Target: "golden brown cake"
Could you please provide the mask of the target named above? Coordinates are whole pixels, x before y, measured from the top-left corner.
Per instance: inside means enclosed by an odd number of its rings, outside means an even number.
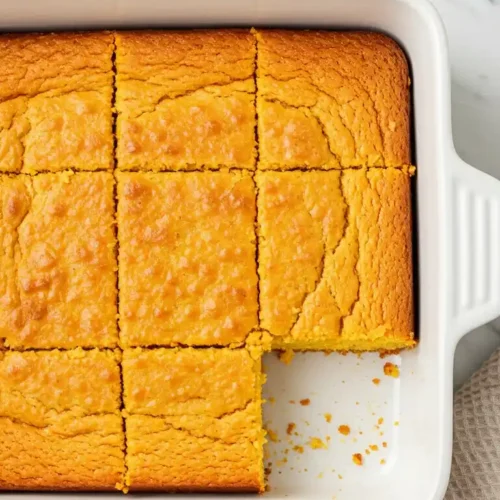
[[[127,442],[127,485],[131,490],[208,491],[263,491],[263,435],[261,416],[261,384],[260,357],[254,356],[246,349],[165,349],[143,350],[138,348],[124,351],[123,368]]]
[[[254,184],[248,173],[192,172],[188,173],[118,173],[118,221],[121,343],[126,346],[171,345],[240,345],[257,325],[257,277],[255,259],[256,246],[254,227],[256,213]]]
[[[414,346],[413,322],[410,181],[406,173],[395,168],[321,172],[262,172],[257,175],[259,224],[259,244],[260,306],[261,326],[272,334],[274,348],[353,351],[392,350]]]
[[[19,490],[63,489],[68,490],[110,490],[123,481],[124,471],[124,437],[120,412],[120,388],[119,355],[111,351],[85,351],[78,349],[73,351],[15,352],[0,352],[0,489]]]
[[[117,79],[116,106],[118,112],[117,125],[117,160],[119,169],[162,170],[215,169],[221,167],[232,167],[254,169],[256,152],[255,130],[255,90],[254,73],[256,49],[255,39],[249,30],[216,30],[210,31],[121,32],[116,35],[116,57]]]
[[[262,404],[262,352],[272,349],[283,350],[282,360],[289,363],[294,350],[393,351],[414,346],[410,181],[409,80],[406,58],[394,40],[377,33],[230,29],[224,30],[156,31],[0,35],[0,457],[0,490],[83,490],[239,492],[264,492]],[[321,439],[312,437],[311,448],[325,447]]]
[[[19,172],[58,171],[69,168],[81,170],[111,169],[113,164],[112,107],[112,73],[113,35],[109,33],[65,33],[61,34],[20,34],[0,36],[0,65],[2,72],[0,83],[0,172]]]
[[[297,167],[326,169],[367,166],[399,167],[410,164],[409,110],[409,82],[407,62],[401,49],[392,39],[378,33],[310,31],[258,30],[257,35],[258,44],[257,99],[259,143],[259,169],[287,169]]]
[[[112,347],[118,343],[116,319],[116,269],[114,223],[113,178],[110,173],[65,173],[41,174],[34,177],[22,175],[16,177],[0,176],[0,239],[2,250],[0,254],[0,335],[6,347],[31,348]]]

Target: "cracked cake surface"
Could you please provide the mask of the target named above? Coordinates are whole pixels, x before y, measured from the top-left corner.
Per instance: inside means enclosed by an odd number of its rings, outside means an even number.
[[[84,489],[113,490],[116,484],[123,481],[124,471],[124,436],[120,411],[121,390],[119,368],[120,352],[75,349],[70,351],[16,352],[0,352],[0,489]]]
[[[0,257],[0,335],[6,347],[20,348],[114,347],[118,342],[116,319],[116,271],[114,223],[113,177],[109,172],[83,173],[63,172],[33,176],[0,177],[0,239],[2,250]]]
[[[207,491],[263,491],[263,434],[261,418],[261,377],[260,356],[245,349],[205,349],[179,348],[147,350],[138,348],[125,350],[123,364],[126,425],[127,433],[127,484],[131,490],[147,490],[164,489],[182,491],[202,490]]]
[[[163,170],[216,169],[222,167],[254,169],[256,153],[255,126],[255,87],[254,74],[256,42],[249,30],[193,30],[189,31],[118,32],[116,38],[117,91],[116,95],[117,119],[117,168],[129,170]]]
[[[12,34],[0,36],[0,66],[2,70],[2,78],[0,82],[0,172],[23,172],[58,171],[70,168],[78,170],[109,170],[113,168],[112,100],[113,81],[112,56],[114,50],[113,33]]]
[[[118,222],[120,290],[120,311],[121,341],[124,346],[170,345],[230,345],[244,342],[248,334],[258,326],[257,311],[257,278],[255,258],[256,246],[254,226],[256,214],[255,187],[251,176],[242,172],[118,173]]]
[[[259,144],[259,169],[319,168],[334,169],[366,166],[402,167],[410,164],[409,117],[409,81],[407,61],[400,47],[389,37],[377,33],[312,31],[259,30],[257,34],[258,46],[257,79],[258,96],[257,101]]]
[[[274,348],[341,350],[390,350],[413,346],[413,321],[411,251],[410,189],[408,174],[395,169],[358,170],[319,172],[263,172],[257,174],[259,226],[260,325],[272,335]]]

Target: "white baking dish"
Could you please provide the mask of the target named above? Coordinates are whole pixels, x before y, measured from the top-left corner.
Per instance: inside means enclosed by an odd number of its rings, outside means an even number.
[[[384,31],[399,41],[405,49],[411,62],[414,111],[415,157],[418,168],[416,187],[418,310],[419,347],[391,359],[401,366],[401,378],[384,377],[382,368],[387,359],[382,360],[376,355],[353,356],[325,355],[321,353],[299,355],[289,367],[270,354],[266,360],[268,378],[265,392],[277,402],[265,406],[265,419],[283,440],[269,445],[271,469],[269,498],[321,499],[426,500],[442,498],[447,484],[451,458],[452,430],[452,363],[455,346],[462,335],[475,327],[492,319],[500,312],[499,227],[500,182],[466,165],[456,154],[452,143],[450,117],[450,87],[445,35],[439,19],[432,7],[422,0],[213,0],[185,0],[181,2],[161,0],[90,0],[83,2],[68,2],[64,0],[3,0],[0,4],[0,29],[44,29],[85,27],[262,25],[337,28],[369,28]],[[279,465],[285,449],[304,442],[311,436],[321,437],[325,442],[327,434],[332,437],[327,450],[312,450],[306,446],[303,455],[289,450],[287,464]],[[351,453],[364,452],[370,443],[383,448],[367,456],[362,467],[352,464]],[[296,422],[298,434],[287,443],[285,429],[289,422]],[[347,438],[336,431],[339,424],[348,424],[353,432]],[[309,407],[288,402],[310,397]],[[332,413],[332,423],[326,423],[323,413]],[[1,498],[16,499],[18,494],[3,494]],[[379,386],[373,385],[372,378],[383,379]],[[79,494],[82,500],[96,495]],[[35,492],[29,498],[42,496]]]

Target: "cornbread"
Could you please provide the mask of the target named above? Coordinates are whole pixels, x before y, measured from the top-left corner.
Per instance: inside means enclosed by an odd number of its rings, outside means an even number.
[[[324,169],[379,166],[398,167],[410,164],[409,111],[409,79],[406,59],[400,47],[387,36],[375,33],[350,32],[259,30],[256,35],[258,43],[257,84],[258,91],[257,104],[259,140],[259,169],[317,168]]]
[[[222,491],[263,491],[263,434],[261,418],[261,382],[260,357],[245,349],[204,349],[182,348],[143,350],[138,348],[124,350],[123,368],[127,442],[127,485],[131,490]]]
[[[240,172],[200,172],[178,173],[118,173],[118,221],[121,343],[125,346],[222,345],[241,344],[257,325],[257,277],[255,259],[256,248],[254,225],[256,213],[254,183],[248,174]]]
[[[2,72],[0,83],[0,172],[21,172],[58,171],[69,168],[81,170],[111,169],[113,164],[112,105],[113,75],[112,71],[113,35],[109,33],[62,33],[56,34],[16,34],[0,36],[0,65]]]
[[[119,169],[160,170],[215,169],[221,167],[233,167],[254,169],[256,152],[255,130],[255,91],[254,72],[256,52],[256,40],[249,30],[211,30],[213,31],[121,32],[116,34],[116,58],[117,80],[116,88],[117,128],[117,160]]]
[[[113,176],[108,173],[65,173],[41,174],[34,177],[23,175],[14,177],[0,176],[0,239],[2,250],[0,255],[0,338],[4,339],[5,348],[30,348],[113,347],[118,341],[116,318],[116,270],[114,225]]]
[[[0,35],[0,245],[0,490],[103,490],[140,491],[261,492],[265,491],[261,384],[265,381],[260,359],[264,350],[281,350],[280,360],[289,364],[296,350],[391,351],[414,346],[410,193],[409,81],[406,57],[394,41],[379,33],[227,29],[209,30]],[[330,440],[312,436],[292,450],[326,449]],[[313,402],[297,398],[303,412]],[[349,426],[340,425],[339,434],[350,434]],[[291,436],[296,424],[289,422],[286,432]],[[277,440],[277,433],[269,430],[269,440]]]
[[[0,352],[0,489],[19,489],[112,490],[118,482],[123,482],[124,468],[124,437],[120,412],[120,388],[119,355],[111,351],[85,351],[78,349],[73,351],[15,352]]]
[[[391,350],[413,346],[412,267],[411,242],[410,194],[409,177],[405,172],[394,169],[371,169],[321,172],[263,172],[257,174],[259,225],[259,261],[261,326],[273,335],[273,348],[285,349],[334,350],[348,351]]]

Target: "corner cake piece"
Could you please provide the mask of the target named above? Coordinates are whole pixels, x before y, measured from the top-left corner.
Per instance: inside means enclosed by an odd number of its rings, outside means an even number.
[[[117,119],[117,152],[118,168],[129,170],[168,170],[217,169],[221,167],[255,168],[256,147],[255,134],[255,88],[254,75],[256,42],[249,30],[194,31],[119,32],[116,36],[117,91],[116,95]]]
[[[113,34],[99,33],[14,34],[0,36],[0,65],[2,69],[2,78],[0,82],[0,172],[20,172],[59,171],[70,168],[81,170],[111,169],[113,165],[112,100],[113,77],[112,56],[114,48]]]
[[[202,349],[184,348],[143,350],[139,348],[124,351],[123,368],[127,447],[127,485],[132,490],[209,491],[239,492],[246,491],[264,491],[263,465],[263,448],[264,436],[261,413],[261,377],[260,356],[245,349]]]
[[[0,240],[3,251],[0,255],[0,339],[4,339],[5,347],[20,348],[114,347],[118,342],[116,319],[116,268],[114,222],[113,178],[110,173],[65,173],[41,174],[34,177],[23,175],[16,177],[0,176]]]
[[[109,351],[85,351],[78,349],[72,351],[16,352],[0,352],[0,490],[111,490],[124,479],[124,452],[125,444],[120,411],[120,389],[119,354]]]
[[[241,344],[257,325],[257,278],[255,258],[256,248],[254,226],[256,214],[255,187],[252,178],[246,173],[192,172],[188,173],[118,173],[118,213],[120,313],[121,343],[125,346],[156,346],[190,345],[219,346]]]
[[[267,172],[257,174],[257,185],[259,190],[258,207],[260,297],[261,326],[273,335],[273,347],[283,349],[358,351],[391,350],[414,346],[413,321],[410,180],[407,174],[395,169],[374,169],[324,172]]]
[[[353,167],[400,167],[410,164],[409,109],[409,81],[407,61],[400,47],[389,37],[376,33],[351,32],[259,30],[257,34],[258,45],[257,100],[259,143],[259,168],[283,170],[296,167],[330,169]]]

